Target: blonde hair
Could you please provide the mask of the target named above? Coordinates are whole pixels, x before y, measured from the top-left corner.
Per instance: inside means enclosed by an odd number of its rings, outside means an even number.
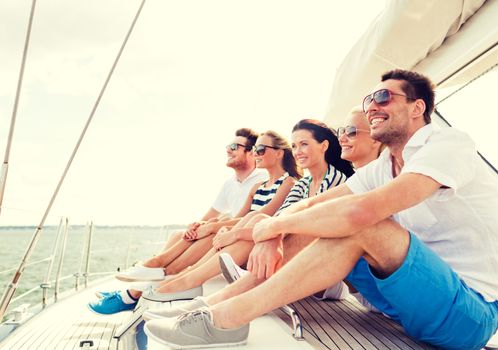
[[[361,105],[356,105],[358,106],[354,106],[349,113],[349,116],[358,116],[356,115],[363,117],[368,124],[368,122],[366,114],[365,114]],[[378,154],[377,156],[379,156],[386,147],[386,145],[379,141],[376,141],[380,143]]]
[[[261,134],[260,136],[264,135],[269,136],[272,140],[272,146],[277,148],[283,150],[284,154],[282,161],[282,165],[285,171],[289,173],[290,176],[299,179],[302,177],[303,173],[301,168],[297,166],[296,162],[292,154],[292,150],[290,145],[288,141],[282,136],[273,130],[269,130]]]

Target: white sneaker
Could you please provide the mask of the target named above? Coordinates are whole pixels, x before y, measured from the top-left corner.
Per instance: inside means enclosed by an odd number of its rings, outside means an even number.
[[[486,345],[486,349],[498,349],[498,331],[497,333],[496,333],[489,339],[487,344]]]
[[[119,280],[126,282],[136,282],[157,281],[162,281],[165,277],[164,273],[163,268],[152,268],[141,266],[135,266],[125,271],[117,274],[114,276]]]
[[[324,300],[328,299],[333,300],[342,300],[346,299],[349,294],[349,289],[347,285],[342,281],[332,286],[331,286],[326,289],[321,297],[317,296],[312,296],[317,300]]]
[[[140,291],[142,292],[159,287],[162,282],[163,281],[156,281],[152,282],[148,281],[146,282],[132,282],[129,284],[128,289]]]
[[[170,293],[161,293],[153,290],[147,291],[142,294],[142,298],[146,300],[157,302],[164,302],[176,300],[187,300],[192,299],[199,296],[202,296],[203,292],[202,285],[197,287],[190,289],[182,291]]]
[[[244,275],[248,273],[248,271],[243,269],[236,264],[230,254],[226,253],[221,253],[219,256],[220,267],[224,277],[228,283],[232,283]]]
[[[357,292],[353,293],[350,294],[355,297],[358,302],[367,309],[372,312],[377,313],[381,313],[381,311],[371,304],[361,293]],[[388,317],[390,316],[385,315]]]

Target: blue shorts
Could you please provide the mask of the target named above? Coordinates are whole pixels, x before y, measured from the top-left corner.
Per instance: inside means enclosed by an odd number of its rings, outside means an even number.
[[[447,349],[481,349],[498,328],[498,300],[492,303],[486,302],[480,294],[468,287],[448,265],[414,235],[410,233],[410,246],[406,257],[403,263],[395,272],[385,279],[377,278],[371,270],[366,260],[361,258],[346,278],[370,303],[402,325],[407,333],[416,339]]]

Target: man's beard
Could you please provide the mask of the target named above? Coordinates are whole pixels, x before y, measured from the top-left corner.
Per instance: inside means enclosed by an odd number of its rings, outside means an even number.
[[[247,164],[245,161],[241,160],[235,160],[227,162],[227,166],[234,169],[235,170],[243,170],[247,168]]]
[[[389,129],[384,131],[378,134],[373,133],[371,137],[375,140],[380,142],[386,145],[387,146],[399,144],[406,142],[407,134],[408,134],[406,130],[402,129],[400,130],[396,130],[389,128]]]

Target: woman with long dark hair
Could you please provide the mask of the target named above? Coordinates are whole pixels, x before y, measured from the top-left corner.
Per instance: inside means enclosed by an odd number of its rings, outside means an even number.
[[[325,124],[317,120],[305,119],[297,123],[292,130],[292,155],[296,164],[311,174],[303,178],[296,183],[287,196],[284,203],[277,212],[276,216],[283,209],[300,200],[317,194],[342,183],[354,172],[350,163],[341,159],[339,142],[334,132]],[[241,222],[231,229],[226,228],[219,231],[213,240],[213,250],[207,259],[202,259],[195,265],[193,269],[187,270],[170,280],[164,281],[156,291],[147,295],[142,295],[146,299],[156,301],[165,301],[174,298],[175,293],[199,286],[208,279],[221,272],[217,257],[222,253],[229,253],[237,264],[245,264],[254,245],[252,238],[252,228],[259,221],[271,215],[259,212],[245,217]],[[258,164],[258,153],[255,158]],[[257,141],[256,150],[260,141]],[[292,162],[289,157],[288,162]]]

